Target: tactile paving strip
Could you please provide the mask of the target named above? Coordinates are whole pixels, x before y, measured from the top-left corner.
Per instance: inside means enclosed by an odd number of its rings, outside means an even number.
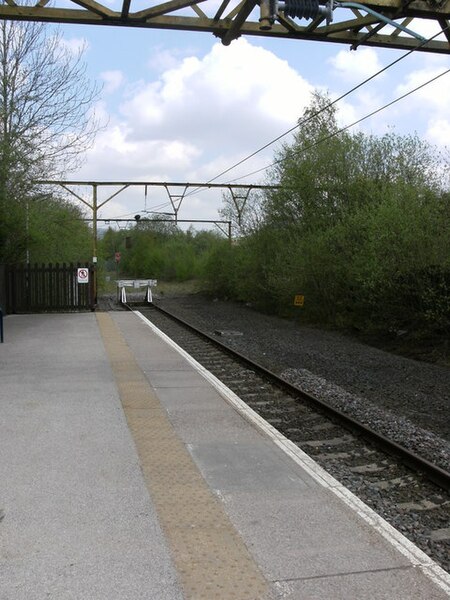
[[[178,437],[158,399],[113,320],[107,313],[97,313],[98,323],[117,383],[124,411],[136,445],[145,479],[161,524],[169,543],[185,597],[194,600],[268,600],[271,596],[269,586],[219,502],[207,486],[184,444]]]

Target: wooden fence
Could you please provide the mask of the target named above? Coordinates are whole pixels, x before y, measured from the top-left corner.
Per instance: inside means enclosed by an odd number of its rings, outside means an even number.
[[[5,308],[7,313],[47,312],[93,310],[95,305],[94,291],[95,287],[95,271],[92,265],[63,264],[35,265],[6,265],[4,278],[5,294]],[[79,269],[83,269],[79,278]],[[79,283],[80,278],[84,283]]]

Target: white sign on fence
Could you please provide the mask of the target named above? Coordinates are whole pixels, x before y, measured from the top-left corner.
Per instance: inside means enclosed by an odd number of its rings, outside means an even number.
[[[88,283],[89,281],[89,269],[87,268],[78,268],[77,271],[77,283],[79,284],[84,283]]]

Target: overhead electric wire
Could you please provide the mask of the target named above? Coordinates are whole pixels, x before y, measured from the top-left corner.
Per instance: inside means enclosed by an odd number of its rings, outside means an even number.
[[[294,156],[307,151],[325,142],[339,134],[356,125],[398,102],[447,74],[450,73],[450,68],[432,78],[386,104],[361,118],[324,137],[309,145],[294,151],[289,157],[285,157],[278,160],[257,170],[242,176],[231,181],[230,183],[236,182],[240,180],[266,170],[290,159]]]
[[[304,119],[299,120],[297,124],[275,138],[265,144],[233,165],[212,178],[206,183],[211,183],[255,156],[287,135],[314,119],[322,113],[377,77],[406,58],[411,54],[419,49],[449,29],[448,25],[428,39],[421,42],[416,46],[381,69],[352,88],[311,115]],[[186,194],[186,197],[197,193],[201,188],[197,188]],[[247,176],[245,176],[231,181],[237,181]],[[256,173],[265,169],[259,169]]]
[[[125,218],[129,216],[129,215],[133,215],[133,219],[136,212],[157,213],[155,214],[162,212],[157,209],[161,209],[172,206],[171,205],[171,203],[166,201],[166,202],[160,204],[153,207],[149,207],[153,209],[153,210],[146,209],[148,210],[135,211],[127,213],[120,215],[115,218]],[[116,219],[112,218],[109,220],[113,221]]]
[[[439,79],[450,72],[450,68],[449,68],[398,97],[355,121],[324,137],[311,144],[299,149],[295,150],[290,156],[282,158],[266,166],[235,179],[228,182],[231,184],[238,181],[266,170],[272,167],[292,159],[292,157],[307,151],[323,143],[356,125],[386,109],[428,85]],[[316,112],[314,116],[316,116],[326,109]],[[196,188],[200,190],[205,188]],[[191,194],[192,194],[196,191],[194,190]],[[332,106],[330,104],[326,106]],[[163,204],[158,206],[163,206]]]

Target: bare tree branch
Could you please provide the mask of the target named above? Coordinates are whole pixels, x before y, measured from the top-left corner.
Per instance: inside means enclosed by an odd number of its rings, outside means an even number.
[[[88,79],[83,58],[85,51],[84,46],[74,52],[65,44],[60,33],[42,23],[1,21],[0,26],[0,262],[7,256],[15,256],[14,248],[21,248],[23,234],[24,210],[28,210],[30,200],[36,197],[36,190],[32,183],[34,179],[61,177],[81,164],[87,150],[93,143],[99,124],[94,112],[95,103],[99,96],[100,88]]]

